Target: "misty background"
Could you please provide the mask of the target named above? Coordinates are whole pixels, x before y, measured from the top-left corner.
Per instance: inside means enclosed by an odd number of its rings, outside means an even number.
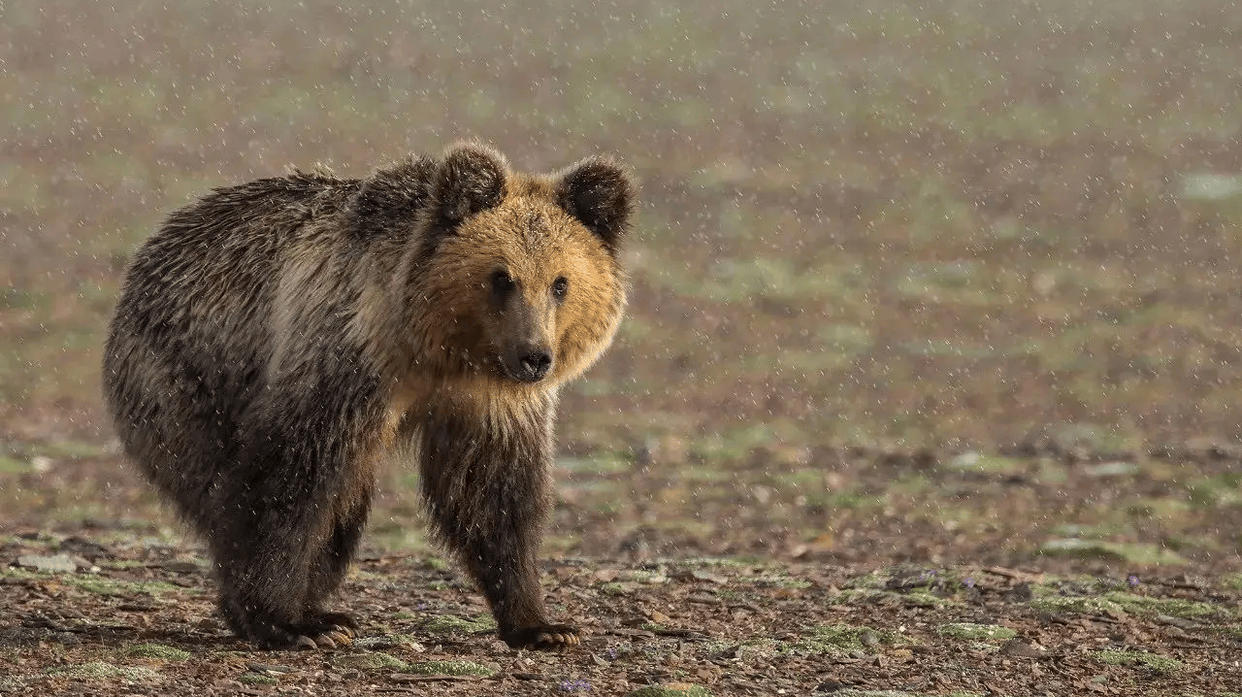
[[[53,2],[0,4],[0,439],[6,516],[29,524],[148,514],[155,502],[117,457],[98,393],[102,337],[129,257],[167,214],[214,187],[321,164],[352,178],[413,152],[437,153],[459,137],[487,140],[521,170],[554,170],[596,151],[617,154],[641,179],[641,208],[625,253],[633,285],[629,315],[611,352],[565,394],[559,422],[565,523],[600,515],[622,530],[643,531],[663,520],[697,520],[670,543],[743,551],[755,537],[729,526],[775,529],[793,545],[848,528],[834,511],[895,533],[936,491],[899,505],[849,468],[893,457],[974,467],[983,459],[1047,454],[1141,465],[1162,453],[1237,448],[1242,356],[1242,238],[1242,12],[1225,0],[781,2],[367,2],[353,6],[316,2]],[[403,535],[411,472],[387,474],[389,533]],[[607,532],[575,532],[562,547],[626,549]],[[1164,478],[1173,501],[1188,496],[1175,466]],[[1236,501],[1240,482],[1226,478],[1217,483]],[[725,524],[711,511],[743,511]],[[1048,497],[1068,488],[1054,477]]]

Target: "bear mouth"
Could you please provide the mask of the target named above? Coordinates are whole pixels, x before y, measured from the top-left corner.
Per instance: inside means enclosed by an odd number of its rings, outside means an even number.
[[[542,381],[551,374],[554,362],[550,354],[542,351],[515,352],[511,351],[495,357],[496,361],[505,377],[524,384],[534,384]]]

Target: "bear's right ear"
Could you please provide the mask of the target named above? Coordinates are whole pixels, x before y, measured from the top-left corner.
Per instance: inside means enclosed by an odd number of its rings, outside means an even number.
[[[633,213],[633,184],[627,170],[611,158],[595,156],[585,159],[563,171],[556,186],[559,204],[599,237],[610,252],[616,254],[620,239],[627,229]]]
[[[470,216],[498,205],[504,197],[507,168],[506,160],[500,153],[480,143],[469,142],[456,145],[449,149],[440,165],[433,182],[433,204],[438,225],[442,231],[450,231]]]

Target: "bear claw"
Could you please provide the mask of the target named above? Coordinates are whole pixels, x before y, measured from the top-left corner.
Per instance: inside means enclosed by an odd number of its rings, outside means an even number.
[[[525,628],[506,633],[502,638],[512,649],[556,650],[576,646],[581,643],[580,631],[575,627],[567,625],[547,625]]]

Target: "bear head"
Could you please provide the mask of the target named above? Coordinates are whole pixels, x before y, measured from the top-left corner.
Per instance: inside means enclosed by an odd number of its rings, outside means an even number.
[[[580,374],[605,350],[618,328],[626,300],[626,280],[617,254],[632,217],[633,183],[621,165],[606,157],[589,157],[553,175],[530,175],[512,172],[503,156],[484,145],[469,143],[452,147],[427,175],[419,262],[410,274],[409,302],[419,309],[409,325],[419,328],[423,355],[441,353],[448,358],[449,371],[483,376],[494,384],[511,387],[553,387]]]

